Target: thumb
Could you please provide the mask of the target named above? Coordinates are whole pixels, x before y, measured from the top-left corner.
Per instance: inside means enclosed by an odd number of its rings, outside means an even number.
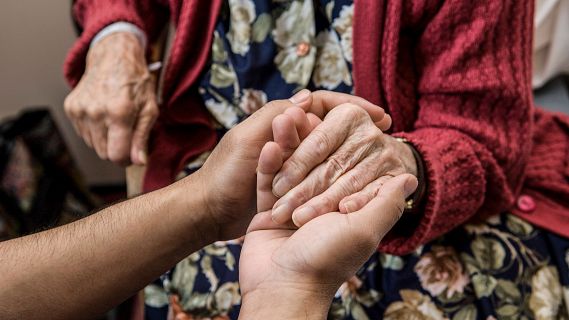
[[[272,192],[272,182],[275,175],[282,166],[283,161],[282,156],[283,152],[277,143],[273,142],[267,142],[261,151],[258,162],[257,173],[257,211],[260,212],[271,209],[277,199]]]
[[[403,174],[388,180],[380,189],[377,196],[361,209],[349,215],[354,214],[353,219],[355,227],[370,231],[371,235],[377,237],[376,241],[380,241],[393,227],[400,218],[405,207],[405,200],[414,192],[419,182],[415,176],[408,174]]]
[[[147,161],[147,147],[149,135],[159,113],[155,98],[150,98],[140,112],[134,129],[131,152],[131,158],[133,163],[139,165],[145,165]]]

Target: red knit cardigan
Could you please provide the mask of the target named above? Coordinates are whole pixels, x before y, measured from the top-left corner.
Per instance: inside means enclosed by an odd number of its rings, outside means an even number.
[[[533,7],[532,1],[458,0],[356,0],[353,37],[354,62],[353,71],[356,94],[385,107],[392,116],[394,134],[408,139],[420,152],[424,160],[428,185],[424,209],[421,214],[407,216],[382,242],[379,250],[395,254],[404,254],[471,219],[510,210],[530,222],[569,237],[569,121],[563,116],[534,111],[530,87]],[[207,113],[196,89],[196,81],[208,61],[214,27],[223,0],[76,0],[74,15],[84,28],[84,32],[70,51],[65,66],[65,73],[71,85],[76,85],[83,72],[90,41],[101,28],[115,21],[128,21],[143,28],[151,40],[167,21],[168,12],[176,25],[177,30],[164,80],[163,105],[151,138],[148,170],[144,189],[151,190],[168,184],[191,157],[214,147],[216,138]],[[524,194],[523,203],[516,207],[519,194]]]

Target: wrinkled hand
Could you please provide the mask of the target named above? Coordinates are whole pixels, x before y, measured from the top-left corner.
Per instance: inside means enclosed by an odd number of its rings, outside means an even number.
[[[218,232],[217,240],[236,238],[244,234],[256,210],[255,200],[256,170],[261,150],[265,143],[273,139],[273,119],[293,106],[297,106],[313,115],[301,119],[292,114],[294,124],[302,134],[306,135],[319,120],[335,107],[344,103],[353,103],[361,106],[370,117],[384,127],[390,125],[391,119],[385,115],[383,109],[361,98],[345,94],[322,91],[311,93],[307,90],[303,90],[289,100],[279,100],[270,102],[227,133],[219,143],[201,169],[194,174],[203,185],[203,195],[205,203],[209,204],[208,211],[212,221],[212,228]],[[279,126],[279,119],[274,123]]]
[[[417,178],[407,174],[400,175],[383,184],[374,198],[364,207],[357,211],[346,214],[335,212],[326,213],[308,222],[298,230],[292,225],[277,224],[271,218],[271,209],[277,198],[272,192],[272,181],[287,155],[285,147],[293,147],[298,138],[282,135],[273,142],[267,143],[262,150],[259,161],[257,180],[257,199],[259,212],[254,218],[247,232],[240,258],[240,286],[243,299],[243,312],[256,308],[270,308],[269,312],[288,312],[304,302],[304,306],[300,305],[299,312],[326,312],[334,293],[342,283],[355,274],[357,270],[376,249],[380,241],[401,216],[406,198],[417,188]],[[276,305],[255,304],[256,301],[269,299],[281,302]],[[293,314],[288,313],[284,318],[293,318]],[[285,304],[287,308],[279,309],[280,304]]]
[[[154,80],[148,71],[144,54],[144,49],[135,36],[129,33],[115,33],[104,38],[90,49],[87,58],[85,72],[77,86],[67,97],[64,104],[65,110],[76,130],[88,146],[94,148],[100,158],[122,165],[127,165],[131,163],[142,165],[146,163],[146,150],[148,137],[151,129],[159,113],[156,100]]]
[[[329,113],[321,124],[317,126],[299,146],[290,158],[286,160],[280,172],[276,175],[272,189],[274,194],[281,197],[273,206],[273,218],[276,223],[283,223],[292,218],[296,226],[301,226],[315,217],[332,211],[351,212],[359,210],[376,196],[386,182],[393,177],[406,173],[417,175],[417,171],[415,159],[409,146],[382,132],[365,111],[356,105],[348,103],[336,108]]]

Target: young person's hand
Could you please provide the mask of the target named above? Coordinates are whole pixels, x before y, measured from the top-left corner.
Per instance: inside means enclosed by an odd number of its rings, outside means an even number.
[[[201,169],[188,178],[198,180],[202,185],[204,201],[208,206],[207,211],[211,218],[211,226],[206,226],[211,230],[216,230],[216,240],[230,239],[242,236],[245,232],[253,216],[257,212],[255,203],[256,171],[260,153],[265,143],[273,139],[273,119],[293,107],[314,114],[302,119],[297,119],[291,114],[292,120],[303,134],[307,134],[312,130],[311,123],[315,124],[334,108],[345,103],[350,103],[359,106],[368,113],[373,121],[380,127],[388,127],[391,123],[390,117],[386,115],[383,109],[361,98],[346,94],[323,91],[311,93],[307,90],[302,90],[289,100],[278,100],[270,102],[227,133],[219,143]]]
[[[360,210],[347,214],[332,212],[316,217],[297,230],[293,224],[276,224],[271,217],[271,209],[277,198],[272,192],[272,181],[284,161],[294,148],[298,147],[301,139],[290,124],[284,128],[291,129],[275,135],[275,142],[270,142],[265,145],[260,154],[257,178],[257,203],[259,212],[254,218],[247,232],[240,260],[240,286],[243,299],[241,317],[249,319],[282,318],[323,319],[327,313],[333,295],[341,284],[354,274],[376,249],[379,242],[401,216],[404,206],[406,197],[413,193],[417,185],[416,177],[405,173],[388,181],[380,188],[377,197]],[[274,120],[282,123],[293,122],[284,115]]]

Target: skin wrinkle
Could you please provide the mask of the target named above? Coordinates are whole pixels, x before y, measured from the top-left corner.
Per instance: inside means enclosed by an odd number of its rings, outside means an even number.
[[[158,109],[154,92],[154,80],[147,69],[144,51],[137,38],[128,33],[116,33],[109,36],[99,42],[89,50],[86,63],[87,67],[83,76],[75,89],[70,93],[65,102],[65,109],[78,133],[85,140],[88,145],[96,150],[99,157],[108,159],[118,164],[125,165],[131,163],[144,164],[146,157],[146,142],[151,128],[158,115]]]
[[[280,189],[278,183],[281,179],[287,183],[287,187],[282,190],[274,190],[276,195],[282,196],[296,184],[306,177],[306,165],[312,163],[319,163],[325,160],[328,154],[335,151],[340,147],[342,143],[349,135],[351,127],[345,127],[335,128],[336,130],[332,131],[335,139],[331,140],[329,136],[328,128],[327,123],[324,125],[320,125],[312,131],[310,135],[301,144],[299,154],[290,158],[284,164],[283,169],[275,178],[273,186],[274,189]],[[339,106],[334,110],[345,110],[347,104]],[[304,145],[312,145],[312,148],[307,149],[302,147]],[[289,168],[289,163],[296,165],[293,170]],[[339,116],[332,117],[328,116],[325,119],[339,118]],[[280,173],[286,172],[286,178],[283,179],[284,174]],[[346,115],[348,120],[350,120],[349,115]],[[342,115],[346,112],[340,112]]]
[[[366,204],[377,196],[380,190],[384,184],[394,176],[387,174],[379,178],[365,186],[363,190],[346,197],[340,201],[339,207],[341,212],[348,213],[356,211],[362,208]]]
[[[347,149],[341,147],[322,164],[313,170],[308,176],[310,180],[318,179],[318,183],[313,184],[309,194],[316,195],[320,194],[347,172],[352,169],[367,156],[373,150],[372,147],[375,142],[376,134],[370,134],[368,127],[361,129],[352,135],[350,131],[347,132],[348,138],[343,145],[347,145]],[[356,143],[363,140],[364,146],[362,147]],[[302,189],[302,183],[297,187]],[[372,137],[369,140],[363,137]],[[298,192],[303,195],[306,192]],[[293,198],[290,195],[288,199]],[[353,129],[351,127],[347,129]]]
[[[285,204],[278,214],[295,218],[293,220],[298,227],[308,219],[332,210],[350,211],[359,209],[372,199],[384,183],[393,177],[405,173],[417,174],[415,159],[408,145],[382,133],[368,115],[355,105],[346,104],[337,108],[327,115],[323,122],[316,130],[316,138],[308,137],[285,164],[277,177],[291,185],[306,172],[309,172],[303,180],[297,184],[276,203],[274,208]],[[313,169],[309,168],[311,160],[307,160],[305,166],[297,166],[293,173],[287,163],[294,163],[305,154],[305,150],[317,150],[318,145],[310,145],[316,142],[324,141],[330,155]],[[351,199],[350,208],[340,205],[347,203]],[[332,146],[339,145],[335,151],[330,151]],[[338,139],[340,131],[345,139]],[[314,158],[321,158],[320,154]]]
[[[364,158],[361,162],[357,163],[353,170],[345,173],[337,179],[337,184],[329,188],[324,189],[324,191],[301,206],[293,212],[293,217],[295,212],[303,208],[310,206],[315,212],[320,213],[333,210],[337,210],[339,205],[337,199],[342,199],[349,196],[358,191],[366,187],[366,185],[374,181],[378,175],[382,175],[381,170],[377,170],[377,157],[382,155],[379,153],[375,152],[375,156]]]

